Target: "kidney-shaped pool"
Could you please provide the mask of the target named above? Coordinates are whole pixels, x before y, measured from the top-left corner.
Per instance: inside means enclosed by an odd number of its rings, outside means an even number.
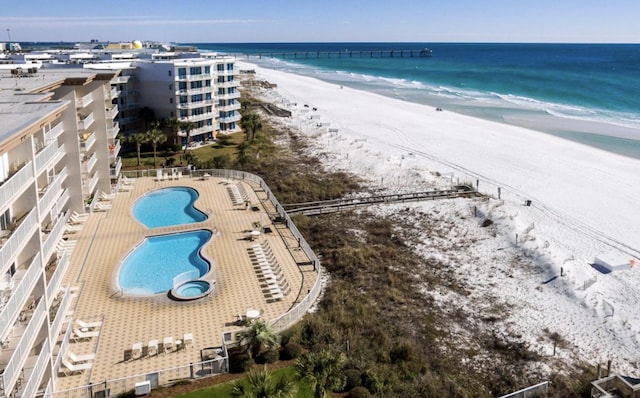
[[[128,295],[144,296],[162,293],[169,291],[174,287],[174,278],[182,274],[190,275],[190,279],[198,279],[210,271],[210,263],[200,255],[200,251],[203,245],[211,239],[212,232],[207,229],[187,232],[148,237],[124,258],[118,270],[117,279],[117,289]]]

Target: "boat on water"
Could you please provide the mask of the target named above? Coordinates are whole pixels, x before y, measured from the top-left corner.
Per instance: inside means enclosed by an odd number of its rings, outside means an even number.
[[[431,57],[433,52],[432,51],[432,50],[428,48],[423,48],[425,49],[420,50],[420,56],[423,57]]]

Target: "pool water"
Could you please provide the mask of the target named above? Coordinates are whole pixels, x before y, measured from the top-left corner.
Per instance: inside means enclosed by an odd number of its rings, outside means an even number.
[[[134,205],[132,211],[134,218],[144,225],[148,228],[156,228],[204,221],[208,218],[204,213],[194,207],[194,203],[198,198],[199,194],[196,190],[188,187],[172,187],[155,190],[146,194],[137,200]]]
[[[184,283],[171,291],[172,298],[179,300],[192,300],[197,299],[203,297],[207,295],[211,292],[211,285],[208,281],[200,280],[192,280]]]
[[[124,293],[134,295],[148,295],[166,292],[173,288],[173,278],[180,274],[190,271],[197,271],[198,277],[205,275],[210,269],[210,265],[200,254],[201,247],[211,239],[212,232],[208,230],[198,230],[189,232],[148,237],[123,260],[118,273],[118,286]]]

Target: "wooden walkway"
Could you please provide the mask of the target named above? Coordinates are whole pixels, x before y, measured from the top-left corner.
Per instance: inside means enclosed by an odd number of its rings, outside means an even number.
[[[345,199],[339,199],[322,201],[287,204],[282,205],[288,214],[318,215],[337,212],[375,204],[385,203],[408,202],[426,200],[447,199],[461,197],[477,197],[482,195],[471,187],[466,185],[461,185],[449,190],[439,190],[404,193],[382,195]]]

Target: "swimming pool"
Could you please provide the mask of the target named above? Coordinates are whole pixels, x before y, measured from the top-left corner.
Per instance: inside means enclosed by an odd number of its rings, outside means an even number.
[[[173,288],[173,278],[187,272],[192,271],[195,277],[201,277],[210,271],[210,263],[201,256],[200,249],[212,237],[212,232],[207,229],[187,232],[148,237],[129,254],[124,259],[119,267],[117,279],[118,289],[129,295],[145,296],[167,292]]]
[[[196,190],[188,187],[170,187],[156,190],[149,192],[137,200],[133,206],[132,212],[135,219],[137,220],[148,228],[155,228],[175,225],[205,221],[208,217],[204,213],[194,207],[194,203],[197,199],[199,195]]]

